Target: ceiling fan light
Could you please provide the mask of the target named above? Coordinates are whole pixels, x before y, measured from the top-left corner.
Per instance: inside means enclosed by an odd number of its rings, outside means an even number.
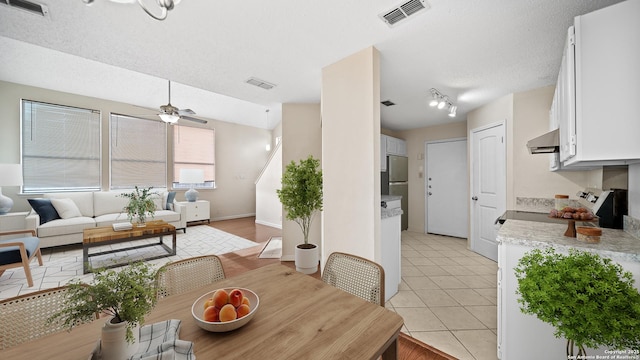
[[[162,120],[163,121],[167,123],[172,124],[176,123],[179,119],[180,118],[178,115],[172,114],[159,114],[159,116]]]

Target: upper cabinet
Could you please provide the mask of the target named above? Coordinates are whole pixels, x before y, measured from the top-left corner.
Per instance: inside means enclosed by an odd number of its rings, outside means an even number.
[[[386,149],[387,155],[407,156],[407,146],[405,141],[401,139],[393,138],[395,137],[386,136]]]
[[[407,156],[407,148],[406,141],[404,140],[381,134],[380,143],[380,171],[383,172],[387,171],[387,156],[390,155],[403,156]]]
[[[560,141],[560,160],[564,168],[575,168],[600,165],[628,164],[640,161],[640,42],[637,37],[640,32],[640,22],[637,17],[640,12],[640,0],[630,0],[575,18],[574,26],[569,29],[555,96],[550,114],[552,127],[555,122],[559,125]]]

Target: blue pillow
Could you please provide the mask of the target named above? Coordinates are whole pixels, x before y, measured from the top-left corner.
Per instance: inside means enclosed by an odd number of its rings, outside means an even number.
[[[59,215],[49,199],[39,198],[34,199],[28,199],[28,201],[32,207],[38,214],[40,218],[40,225],[45,224],[45,223],[56,219],[60,219]]]
[[[172,204],[173,204],[176,194],[175,190],[171,192],[168,192],[167,201],[167,202],[165,205],[165,210],[173,210]]]

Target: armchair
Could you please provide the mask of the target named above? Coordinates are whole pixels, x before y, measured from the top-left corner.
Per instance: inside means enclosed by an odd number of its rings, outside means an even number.
[[[0,276],[7,269],[23,266],[29,287],[33,287],[33,282],[30,269],[30,263],[34,256],[37,256],[39,265],[43,265],[40,248],[40,239],[36,237],[35,230],[16,230],[18,231],[0,232],[0,237],[9,235],[28,234],[32,235],[2,240],[0,240]]]

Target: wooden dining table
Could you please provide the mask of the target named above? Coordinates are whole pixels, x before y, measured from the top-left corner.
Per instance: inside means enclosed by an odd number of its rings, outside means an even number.
[[[146,325],[171,319],[181,319],[179,339],[193,342],[195,357],[200,359],[376,359],[381,356],[385,359],[397,359],[398,338],[403,322],[403,318],[394,312],[338,289],[310,276],[297,272],[291,268],[280,264],[264,266],[192,291],[160,300],[145,320]],[[191,306],[197,298],[216,289],[231,287],[247,288],[259,295],[259,306],[253,318],[244,327],[225,333],[208,332],[198,327],[191,314]],[[68,332],[57,333],[0,351],[0,359],[87,359],[96,345],[104,319],[99,319],[90,323],[81,325]]]

